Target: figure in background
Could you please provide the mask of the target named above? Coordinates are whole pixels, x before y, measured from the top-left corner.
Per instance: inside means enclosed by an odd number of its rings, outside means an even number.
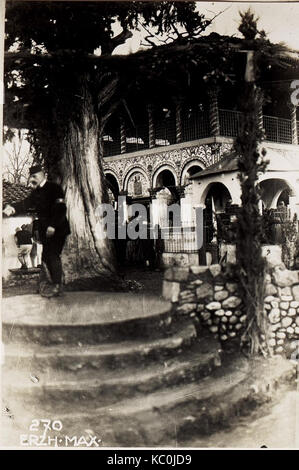
[[[32,242],[31,233],[27,230],[25,225],[22,225],[21,229],[20,227],[16,228],[14,239],[15,237],[15,241],[18,248],[18,259],[21,264],[21,270],[26,269],[28,269],[28,264],[30,257],[30,253],[32,249]]]

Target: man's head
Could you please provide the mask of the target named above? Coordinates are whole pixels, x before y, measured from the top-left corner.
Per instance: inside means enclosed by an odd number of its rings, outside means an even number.
[[[34,165],[36,166],[32,166],[29,171],[29,178],[28,185],[33,188],[34,188],[38,187],[41,182],[45,179],[45,174],[43,170],[40,165]]]
[[[20,230],[21,232],[21,228],[19,227],[18,227],[15,229],[15,233],[19,232]]]

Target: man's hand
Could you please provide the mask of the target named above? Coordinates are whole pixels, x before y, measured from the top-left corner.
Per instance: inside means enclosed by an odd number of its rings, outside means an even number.
[[[12,206],[8,205],[5,205],[7,206],[3,209],[3,213],[7,216],[9,217],[10,216],[14,214],[15,214],[16,211],[15,210]]]
[[[47,229],[46,233],[46,237],[50,238],[51,237],[53,236],[55,232],[55,228],[50,226]]]

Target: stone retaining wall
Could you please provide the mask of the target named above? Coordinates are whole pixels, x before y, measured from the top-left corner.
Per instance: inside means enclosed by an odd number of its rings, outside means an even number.
[[[281,353],[296,349],[296,340],[298,350],[299,341],[299,271],[292,271],[285,269],[284,265],[273,268],[270,273],[266,275],[266,294],[264,306],[269,320],[270,328],[270,338],[269,343],[275,353]]]
[[[223,271],[220,265],[213,265],[209,266],[171,267],[165,270],[163,285],[163,296],[172,302],[175,310],[182,315],[190,315],[196,321],[208,328],[212,334],[223,343],[240,336],[244,330],[246,321],[246,309],[242,302],[237,279],[233,276],[233,270],[228,265]],[[265,308],[269,321],[269,343],[274,353],[280,354],[285,352],[288,356],[292,350],[298,349],[299,331],[299,271],[288,271],[282,264],[278,266],[269,268],[265,280]]]
[[[14,287],[18,287],[29,286],[38,287],[39,275],[39,273],[26,273],[22,274],[11,274],[7,279],[3,279],[2,282],[2,286],[5,290],[5,288]]]

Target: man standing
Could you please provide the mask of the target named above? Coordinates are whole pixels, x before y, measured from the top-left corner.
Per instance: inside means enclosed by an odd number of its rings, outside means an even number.
[[[46,266],[50,274],[53,285],[49,292],[41,294],[47,297],[57,296],[61,292],[62,280],[62,271],[61,254],[66,238],[70,233],[70,227],[66,215],[66,207],[62,188],[56,183],[47,181],[45,174],[40,166],[37,165],[30,168],[30,186],[34,188],[28,198],[11,206],[7,205],[3,211],[5,215],[9,216],[19,212],[23,212],[29,209],[33,209],[36,213],[38,218],[38,227],[40,240],[43,246],[42,261]]]

